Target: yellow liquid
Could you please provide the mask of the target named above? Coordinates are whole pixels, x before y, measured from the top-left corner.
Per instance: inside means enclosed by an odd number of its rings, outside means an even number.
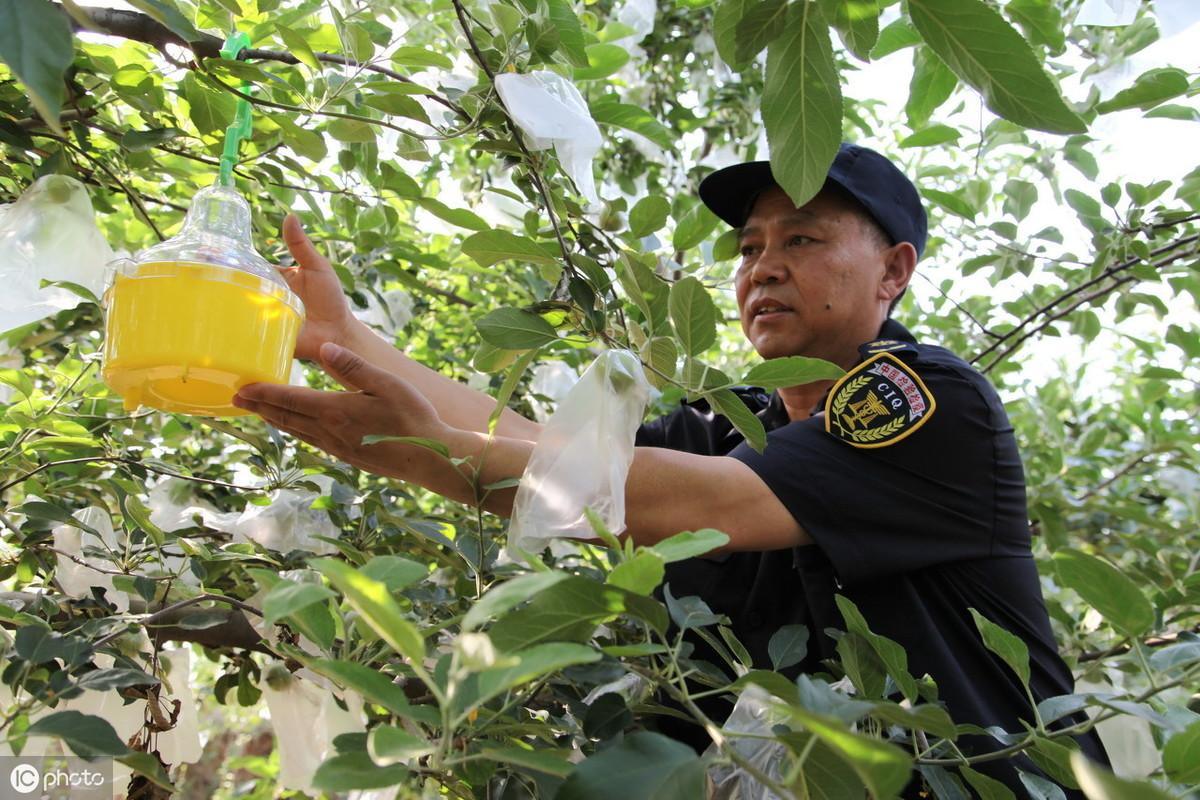
[[[256,382],[287,383],[302,316],[290,303],[286,289],[251,274],[227,267],[179,262],[156,262],[140,265],[133,275],[118,274],[106,295],[107,310],[103,378],[122,397],[127,411],[143,405],[167,411],[207,416],[238,416],[246,413],[230,404],[239,387]]]

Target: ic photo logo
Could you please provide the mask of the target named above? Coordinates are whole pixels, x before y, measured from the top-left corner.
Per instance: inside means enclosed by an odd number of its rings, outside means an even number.
[[[30,794],[39,790],[41,782],[41,775],[37,767],[29,764],[17,764],[10,773],[10,782],[13,789],[20,794]]]

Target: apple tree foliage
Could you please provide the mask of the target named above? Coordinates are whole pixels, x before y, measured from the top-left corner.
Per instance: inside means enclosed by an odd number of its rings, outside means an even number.
[[[580,370],[604,347],[634,348],[668,408],[682,397],[706,396],[756,443],[764,433],[728,387],[810,381],[809,363],[757,366],[738,333],[730,290],[735,242],[695,197],[696,183],[716,165],[769,153],[782,185],[798,204],[813,196],[841,140],[864,140],[896,158],[917,180],[932,215],[932,242],[898,317],[968,358],[1002,390],[1023,449],[1042,585],[1065,659],[1090,689],[1044,702],[1028,730],[1008,731],[1003,741],[1090,798],[1180,798],[1200,784],[1200,589],[1197,395],[1200,181],[1194,150],[1179,152],[1170,172],[1138,184],[1113,171],[1100,130],[1111,115],[1159,117],[1199,135],[1198,75],[1164,64],[1101,88],[1096,77],[1130,61],[1162,33],[1149,3],[1124,25],[1077,25],[1074,0],[676,0],[624,5],[606,0],[130,0],[134,11],[92,7],[84,0],[0,0],[0,199],[10,203],[39,175],[68,174],[88,185],[101,229],[114,247],[135,251],[175,232],[196,188],[211,183],[239,94],[254,105],[253,127],[233,174],[253,206],[256,246],[278,263],[289,259],[277,233],[284,213],[296,211],[333,262],[355,309],[382,308],[403,289],[413,317],[386,330],[410,356],[528,413],[543,400],[529,386],[536,365],[557,361]],[[964,730],[932,701],[936,693],[846,608],[852,656],[793,682],[777,672],[804,655],[803,632],[784,628],[772,643],[773,664],[752,663],[725,623],[696,598],[658,599],[664,564],[718,546],[718,531],[689,532],[654,547],[581,548],[569,555],[498,561],[505,521],[338,463],[255,422],[126,412],[98,377],[102,310],[92,301],[3,335],[0,419],[0,642],[5,690],[0,729],[12,750],[49,736],[78,754],[116,754],[148,791],[164,792],[188,772],[163,761],[149,734],[122,741],[107,721],[65,707],[84,690],[120,693],[129,703],[160,703],[163,644],[187,642],[212,682],[192,689],[219,704],[257,708],[266,689],[313,675],[364,700],[363,729],[336,738],[312,780],[313,793],[397,787],[399,796],[611,798],[701,797],[709,768],[740,767],[784,797],[893,797],[915,773],[938,798],[1011,796],[972,768],[953,743]],[[498,99],[496,76],[547,69],[574,81],[604,137],[593,166],[602,201],[589,205],[552,150],[533,148]],[[737,694],[757,685],[774,706],[780,767],[768,774],[692,702],[699,680],[705,692]],[[1139,730],[1150,764],[1126,779],[1080,759],[1050,722],[1081,707],[1112,730]],[[286,491],[304,505],[276,547],[230,533],[212,520],[281,503]],[[666,698],[710,727],[715,746],[704,758],[645,727]],[[855,74],[880,60],[912,66],[908,98],[878,95]],[[1028,655],[1006,633],[981,620],[981,636],[1020,680]],[[678,632],[687,627],[713,643],[725,662],[698,668]],[[266,798],[280,791],[270,768],[250,775],[237,792]],[[252,40],[238,60],[220,58],[221,42],[236,29]],[[65,575],[73,565],[95,578],[89,591],[70,591]],[[192,510],[171,525],[156,523],[166,504]],[[146,730],[169,731],[175,719],[147,712]],[[65,553],[61,532],[78,532],[85,547]],[[1054,788],[1033,780],[1030,796],[1055,797]],[[622,680],[625,691],[594,695],[596,687]]]

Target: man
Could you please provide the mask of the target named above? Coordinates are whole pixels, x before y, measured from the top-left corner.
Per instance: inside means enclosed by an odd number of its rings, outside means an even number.
[[[769,430],[766,452],[755,454],[725,420],[697,402],[642,428],[626,487],[627,533],[642,545],[684,530],[715,527],[731,536],[723,555],[672,565],[667,579],[675,597],[696,593],[728,617],[757,664],[767,664],[767,641],[782,624],[805,624],[814,636],[801,670],[817,671],[834,650],[825,630],[843,627],[834,599],[839,592],[857,605],[873,630],[904,645],[913,675],[931,674],[953,719],[1020,733],[1033,718],[1024,689],[1009,668],[983,646],[971,608],[1022,638],[1030,652],[1032,694],[1039,700],[1071,691],[1071,675],[1056,653],[1030,550],[1022,468],[1010,425],[992,387],[963,361],[939,347],[920,344],[888,314],[909,283],[926,241],[926,216],[915,188],[895,166],[871,149],[843,145],[819,195],[798,209],[774,182],[766,162],[738,165],[708,176],[699,190],[704,203],[739,232],[742,259],[734,283],[744,333],[763,358],[802,355],[830,360],[849,371],[840,381],[744,394]],[[454,499],[472,503],[472,491],[455,469],[418,447],[394,443],[362,447],[363,435],[380,433],[431,438],[445,443],[453,456],[477,461],[484,449],[492,400],[416,364],[353,322],[332,272],[290,217],[284,235],[300,265],[288,279],[305,302],[309,317],[296,355],[319,358],[326,371],[355,393],[332,393],[262,384],[243,388],[235,401],[278,427],[367,470],[415,482]],[[481,484],[522,475],[541,427],[510,411],[504,414],[484,464]],[[1025,794],[1010,763],[988,762],[983,769]],[[492,492],[487,508],[509,515],[514,492]],[[998,743],[981,736],[962,740],[966,751],[997,749]],[[1092,736],[1079,741],[1094,759],[1104,758]],[[1019,759],[1020,769],[1039,774],[1028,758]]]

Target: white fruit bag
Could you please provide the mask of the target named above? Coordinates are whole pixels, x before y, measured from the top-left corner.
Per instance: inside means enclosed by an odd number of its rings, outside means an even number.
[[[537,150],[553,148],[563,169],[590,203],[598,202],[591,163],[601,144],[601,134],[582,95],[570,81],[551,71],[535,71],[527,74],[505,73],[496,76],[495,84],[501,99],[513,120],[530,139],[529,146]]]
[[[41,281],[68,282],[84,287],[98,297],[102,294],[106,266],[113,258],[113,253],[96,226],[92,204],[82,183],[66,175],[46,175],[34,182],[13,205],[0,208],[0,283],[5,288],[0,294],[0,334],[60,311],[76,307],[83,300],[75,293],[59,286],[41,287]]]
[[[649,400],[650,389],[638,357],[626,350],[611,350],[598,357],[563,399],[544,427],[520,483],[515,500],[508,541],[509,548],[537,552],[554,538],[594,538],[595,534],[584,512],[590,508],[614,534],[625,528],[625,483],[634,455],[634,439]]]

